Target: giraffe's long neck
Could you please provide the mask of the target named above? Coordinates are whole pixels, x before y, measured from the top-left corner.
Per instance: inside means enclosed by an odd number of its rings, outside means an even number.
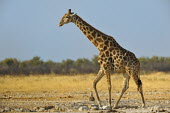
[[[103,33],[96,29],[86,22],[81,18],[77,15],[76,14],[73,23],[79,27],[79,28],[87,37],[98,49],[100,51],[102,51],[108,49],[110,43],[114,41],[115,40],[111,37]]]
[[[118,47],[119,45],[112,37],[105,34],[96,29],[86,22],[81,18],[77,15],[76,14],[73,22],[78,28],[79,26],[79,28],[87,37],[98,49],[99,51],[103,51],[108,50],[111,45],[113,48],[113,46]]]

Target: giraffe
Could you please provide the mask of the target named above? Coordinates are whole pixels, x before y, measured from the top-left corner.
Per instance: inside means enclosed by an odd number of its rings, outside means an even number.
[[[133,53],[125,49],[118,44],[114,38],[98,30],[86,22],[80,17],[76,14],[70,11],[72,10],[70,8],[67,13],[63,16],[59,24],[59,27],[64,25],[65,24],[73,22],[84,34],[97,48],[99,51],[98,63],[100,64],[100,68],[96,78],[93,83],[93,86],[97,99],[98,104],[101,108],[101,103],[96,86],[103,76],[106,76],[107,78],[108,87],[109,97],[108,102],[110,109],[112,109],[111,104],[111,77],[110,75],[111,71],[117,73],[123,73],[123,79],[124,77],[123,83],[123,87],[121,91],[121,93],[118,99],[115,103],[113,107],[113,108],[117,108],[118,106],[118,104],[125,91],[129,88],[129,81],[131,76],[134,80],[137,86],[137,90],[138,90],[141,96],[142,102],[142,107],[146,106],[145,105],[145,102],[143,94],[142,86],[142,82],[140,79],[140,63],[139,61]]]

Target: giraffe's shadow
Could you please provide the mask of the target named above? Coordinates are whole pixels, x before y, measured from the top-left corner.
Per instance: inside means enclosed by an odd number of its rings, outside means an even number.
[[[138,106],[126,105],[120,105],[115,108],[117,109],[123,108],[128,109],[135,109],[140,108]]]

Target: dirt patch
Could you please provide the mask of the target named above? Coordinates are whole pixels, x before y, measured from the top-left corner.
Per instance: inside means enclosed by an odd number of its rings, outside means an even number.
[[[9,92],[4,92],[0,94],[0,112],[102,112],[108,112],[108,108],[107,103],[108,94],[107,91],[99,92],[102,102],[102,108],[98,107],[97,102],[95,101],[88,101],[89,95],[90,92],[69,92],[61,93],[56,91],[50,92],[46,91],[40,92],[13,92],[7,91]],[[165,90],[163,91],[147,91],[144,93],[146,102],[146,106],[145,108],[141,108],[141,101],[139,93],[135,91],[129,91],[125,93],[121,100],[119,104],[119,108],[118,109],[114,109],[109,112],[170,112],[170,92],[169,90]],[[116,99],[117,99],[120,94],[119,92],[112,92],[112,104],[114,104]]]

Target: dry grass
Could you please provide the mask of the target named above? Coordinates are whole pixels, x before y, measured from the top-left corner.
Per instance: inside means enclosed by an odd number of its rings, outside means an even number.
[[[62,92],[81,91],[88,91],[93,89],[92,85],[94,80],[96,77],[97,76],[93,74],[90,74],[86,75],[77,75],[71,76],[51,75],[47,75],[27,76],[21,76],[17,77],[9,76],[0,77],[0,92],[13,91],[11,92],[20,91],[28,92],[39,91],[57,91]],[[164,90],[170,89],[170,75],[169,73],[165,73],[159,72],[158,73],[154,73],[146,75],[141,75],[141,79],[143,82],[143,86],[145,91],[148,90]],[[122,86],[122,82],[123,78],[121,75],[122,74],[114,74],[116,75],[112,75],[112,89],[115,90],[120,90]],[[107,86],[106,77],[102,77],[104,78],[101,80],[97,86],[100,92],[102,90],[107,90]],[[136,90],[136,86],[132,78],[130,81],[130,86],[129,90]]]

